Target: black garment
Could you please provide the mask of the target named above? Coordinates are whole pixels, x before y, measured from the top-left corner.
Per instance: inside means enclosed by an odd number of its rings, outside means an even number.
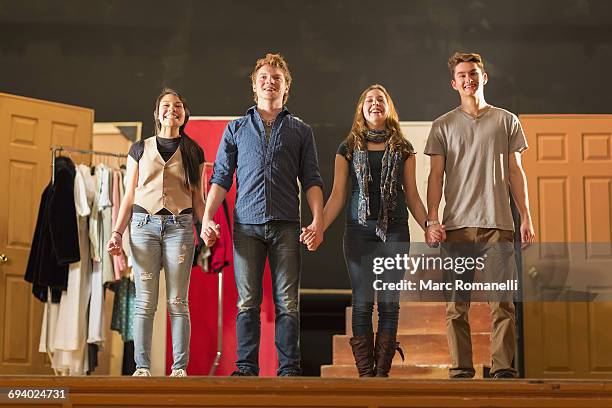
[[[148,214],[149,212],[144,208],[136,204],[133,204],[132,211],[134,213],[139,213]],[[171,211],[170,211],[165,208],[160,209],[155,215],[173,215]],[[188,208],[183,210],[179,213],[180,215],[187,214],[193,214],[193,210],[192,208]]]
[[[52,302],[59,303],[62,290],[67,290],[69,264],[80,260],[80,253],[76,212],[74,198],[74,181],[76,170],[73,161],[66,157],[58,157],[56,161],[55,176],[55,183],[47,186],[42,194],[36,226],[24,279],[33,284],[32,289],[34,296],[43,302],[47,302],[48,288],[52,289]]]
[[[384,150],[378,151],[368,150],[368,157],[369,161],[371,178],[369,188],[369,199],[370,213],[367,217],[368,220],[375,220],[378,218],[381,199],[381,182],[382,160],[384,154]],[[350,184],[350,195],[346,211],[346,216],[347,222],[358,220],[359,195],[359,185],[356,174],[351,162],[349,160]],[[404,161],[400,161],[397,184],[396,205],[395,209],[388,214],[389,220],[394,219],[403,221],[408,219],[408,214],[403,189],[403,181]],[[344,140],[338,147],[337,154],[346,158],[347,152],[347,144]]]
[[[129,341],[124,343],[124,347],[122,367],[122,375],[126,375],[131,376],[136,370],[136,365],[134,357],[134,341]]]
[[[89,375],[90,375],[94,372],[98,365],[98,358],[99,346],[96,344],[87,344],[88,350],[88,363],[89,367],[87,373]]]
[[[157,148],[164,161],[168,161],[176,151],[178,148],[180,143],[181,137],[173,138],[163,138],[156,135]],[[137,142],[133,143],[129,150],[129,154],[134,160],[138,162],[144,153],[144,139]],[[198,161],[201,165],[205,160],[203,150],[198,150]]]

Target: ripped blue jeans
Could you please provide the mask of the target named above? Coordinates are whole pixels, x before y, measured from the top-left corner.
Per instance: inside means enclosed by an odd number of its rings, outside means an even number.
[[[134,334],[135,360],[137,368],[150,368],[150,353],[154,316],[157,308],[159,288],[159,277],[162,267],[165,273],[167,304],[171,325],[173,349],[173,362],[172,369],[186,369],[189,358],[190,322],[188,303],[188,292],[194,252],[194,237],[191,214],[174,215],[154,215],[134,213],[131,220],[130,233],[136,294],[134,324]]]

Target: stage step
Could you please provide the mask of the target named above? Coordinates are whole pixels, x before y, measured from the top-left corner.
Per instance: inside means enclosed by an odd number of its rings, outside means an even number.
[[[404,364],[405,365],[393,365],[389,376],[393,378],[418,379],[439,379],[448,378],[448,370],[449,366],[445,365],[433,366],[420,366]],[[321,367],[321,377],[332,378],[358,378],[358,373],[354,364],[344,364],[340,365],[329,365]],[[475,368],[476,371],[475,378],[483,378],[483,365],[476,365]]]
[[[394,357],[391,375],[401,378],[448,379],[448,368],[450,364],[450,357],[445,329],[445,304],[441,302],[409,302],[405,301],[400,303],[400,315],[398,329],[398,339],[404,352],[406,359],[403,363],[398,352]],[[476,302],[471,304],[469,316],[472,334],[473,362],[478,372],[476,376],[482,378],[482,366],[490,366],[490,341],[491,319],[488,303]],[[353,377],[357,376],[349,340],[352,336],[351,320],[352,316],[352,308],[348,307],[346,311],[346,335],[336,335],[333,339],[333,365],[321,367],[321,376],[326,377]],[[375,332],[377,327],[377,312],[375,308],[373,316],[373,326]]]
[[[440,365],[446,365],[450,364],[450,359],[446,334],[399,334],[398,339],[404,352],[405,358],[404,364],[422,366],[431,365],[435,366]],[[349,343],[350,336],[344,335],[335,335],[333,338],[333,365],[354,364],[354,358]],[[490,337],[489,333],[472,333],[473,361],[474,364],[489,364],[490,360]],[[399,365],[403,362],[397,352],[392,363]]]
[[[445,304],[438,302],[402,302],[400,305],[400,315],[398,329],[398,334],[445,334]],[[488,333],[491,329],[491,320],[488,303],[477,302],[471,304],[469,317],[472,333]],[[352,308],[347,306],[346,313],[346,334],[352,337]],[[378,314],[375,306],[373,316],[373,326],[375,332],[377,326]]]

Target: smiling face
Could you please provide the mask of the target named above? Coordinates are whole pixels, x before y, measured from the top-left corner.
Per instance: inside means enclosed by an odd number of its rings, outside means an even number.
[[[285,98],[289,91],[289,87],[282,69],[266,64],[257,70],[253,84],[253,91],[256,95],[258,101],[272,101],[277,102],[279,101],[284,102]]]
[[[180,127],[185,123],[186,113],[185,107],[183,101],[178,96],[171,93],[167,93],[161,97],[155,111],[156,120],[160,125],[161,127],[176,128]]]
[[[367,127],[371,129],[383,129],[385,125],[385,121],[388,115],[389,109],[389,105],[385,93],[379,89],[372,89],[366,93],[363,103],[362,111]]]
[[[451,83],[452,88],[458,91],[461,97],[478,96],[484,95],[484,86],[488,80],[487,74],[474,62],[461,62],[455,66]]]

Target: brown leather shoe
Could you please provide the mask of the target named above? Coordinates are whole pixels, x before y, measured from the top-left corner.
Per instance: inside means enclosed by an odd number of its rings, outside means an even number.
[[[367,334],[352,337],[349,341],[354,356],[357,369],[360,377],[373,377],[374,375],[373,333]]]
[[[404,355],[403,351],[400,347],[400,343],[396,341],[396,336],[386,332],[377,333],[374,354],[376,366],[375,369],[375,377],[388,377],[390,369],[391,369],[392,361],[396,351],[398,351],[403,361],[404,361]]]

